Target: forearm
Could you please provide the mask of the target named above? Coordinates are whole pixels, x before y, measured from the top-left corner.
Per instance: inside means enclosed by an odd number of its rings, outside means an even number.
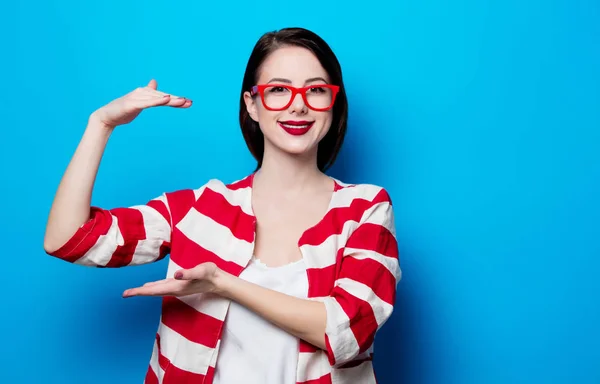
[[[222,296],[230,299],[256,313],[285,331],[321,349],[326,349],[325,343],[326,311],[323,303],[294,297],[251,283],[225,272],[220,272],[215,284],[218,293]]]
[[[89,120],[88,125],[78,146],[67,168],[57,189],[48,218],[44,242],[44,249],[48,252],[54,251],[63,245],[89,217],[92,192],[101,159],[110,135],[111,130],[96,119],[92,115]]]

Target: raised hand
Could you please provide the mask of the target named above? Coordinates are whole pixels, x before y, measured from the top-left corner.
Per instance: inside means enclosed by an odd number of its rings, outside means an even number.
[[[119,125],[127,124],[134,120],[144,109],[159,106],[167,106],[179,108],[189,108],[192,104],[192,100],[162,92],[157,90],[157,81],[153,79],[144,87],[140,87],[125,95],[112,101],[106,105],[93,112],[92,116],[108,127],[113,128]]]
[[[171,278],[147,283],[140,287],[128,289],[123,292],[123,297],[142,296],[184,296],[199,293],[218,293],[216,290],[216,279],[218,274],[222,272],[214,263],[203,263],[191,269],[178,271],[174,274],[174,278]]]

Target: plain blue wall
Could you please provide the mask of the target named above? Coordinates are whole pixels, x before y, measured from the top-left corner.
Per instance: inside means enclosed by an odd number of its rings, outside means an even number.
[[[229,181],[246,175],[255,166],[242,141],[237,122],[238,93],[245,64],[253,44],[262,32],[286,26],[304,26],[318,32],[331,44],[342,63],[351,106],[348,140],[332,174],[348,182],[380,183],[390,191],[395,204],[404,278],[399,287],[397,309],[378,337],[376,367],[381,384],[600,383],[600,141],[600,4],[596,1],[491,1],[342,3],[326,2],[261,2],[129,1],[95,2],[11,2],[0,10],[1,73],[0,98],[2,208],[0,230],[3,246],[1,383],[131,383],[143,381],[159,317],[159,298],[120,299],[123,289],[163,277],[166,263],[118,270],[85,269],[46,256],[42,247],[45,222],[55,189],[93,110],[155,77],[161,89],[194,99],[192,110],[156,109],[144,112],[133,124],[119,128],[108,144],[92,202],[107,207],[137,204],[165,191],[198,186],[214,176]]]

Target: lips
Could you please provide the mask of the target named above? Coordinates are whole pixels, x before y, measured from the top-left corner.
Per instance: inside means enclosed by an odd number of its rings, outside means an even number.
[[[314,121],[278,121],[278,125],[289,134],[296,136],[304,135],[311,129],[314,124]]]

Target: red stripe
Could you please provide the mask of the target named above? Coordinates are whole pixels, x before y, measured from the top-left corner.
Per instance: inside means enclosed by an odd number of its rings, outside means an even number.
[[[346,248],[354,248],[374,251],[383,255],[394,258],[398,258],[399,254],[397,241],[393,235],[388,229],[381,225],[370,223],[363,223],[351,235],[346,244]]]
[[[149,364],[144,381],[144,384],[159,384],[158,378],[155,372],[153,371],[151,366]]]
[[[385,201],[390,202],[389,196],[386,191],[382,189],[375,197],[372,201],[361,198],[357,198],[352,201],[350,206],[333,208],[327,213],[319,223],[305,232],[300,240],[299,245],[321,245],[329,236],[334,235],[341,234],[344,224],[348,221],[352,221],[359,222],[363,216],[364,212],[375,205]]]
[[[162,323],[190,341],[212,348],[215,348],[223,325],[222,321],[213,317],[197,311],[197,310],[175,297],[167,296],[162,299]]]
[[[214,367],[210,366],[209,365],[207,372],[205,380],[203,384],[212,384],[214,379],[215,369]]]
[[[170,213],[170,218],[169,222],[173,225],[171,226],[174,227],[183,219],[193,205],[196,199],[195,192],[191,189],[184,189],[173,192],[167,193],[166,198],[168,206]]]
[[[170,362],[162,353],[161,349],[161,345],[160,334],[156,332],[156,340],[158,356],[158,362],[160,367],[163,371],[167,369],[170,364]]]
[[[325,337],[325,342],[326,350],[329,362],[331,366],[335,365],[336,362],[332,347],[330,343],[329,338],[327,334],[325,334],[324,339]]]
[[[299,347],[299,352],[302,353],[313,353],[317,351],[318,349],[317,347],[301,339],[300,338]]]
[[[148,201],[147,206],[154,209],[163,216],[167,223],[171,224],[171,216],[168,208],[165,204],[163,200],[161,200],[155,199],[155,200]]]
[[[236,190],[245,188],[252,187],[254,176],[254,172],[246,177],[236,182],[226,185],[227,188],[231,190]]]
[[[375,315],[371,306],[369,303],[350,294],[338,286],[334,288],[332,296],[336,299],[350,320],[350,327],[359,346],[359,354],[365,351],[372,345],[378,326]]]
[[[185,269],[193,268],[201,263],[212,262],[216,264],[220,269],[236,276],[238,276],[244,268],[234,262],[225,260],[214,253],[205,249],[193,241],[189,240],[179,229],[175,228],[174,230],[172,243],[181,245],[178,246],[182,247],[171,253],[171,259],[182,268]]]
[[[163,384],[192,384],[205,383],[205,375],[191,372],[183,370],[179,368],[172,364],[170,364],[165,372],[163,379]]]
[[[297,384],[332,384],[331,374],[328,373],[320,378],[302,382],[297,382]]]
[[[371,362],[372,360],[372,354],[368,356],[363,358],[350,361],[337,368],[341,369],[348,368],[352,368],[360,365],[366,362]]]
[[[73,263],[83,256],[85,253],[95,245],[99,237],[107,233],[112,223],[112,217],[109,211],[96,207],[91,207],[89,220],[84,223],[66,243],[57,250],[49,254],[65,261]]]
[[[157,260],[156,261],[162,260],[166,255],[170,253],[171,243],[164,241],[162,245],[160,246],[159,251],[159,255]]]
[[[394,276],[387,268],[377,261],[370,259],[357,259],[350,257],[346,257],[343,262],[340,278],[347,278],[362,283],[371,288],[378,298],[394,306],[396,291],[396,281]]]
[[[179,368],[174,365],[162,354],[160,346],[160,337],[157,333],[156,339],[157,339],[159,358],[159,364],[165,372],[163,378],[163,384],[191,384],[204,383],[205,375],[185,371]]]
[[[130,208],[117,208],[110,211],[117,219],[118,226],[124,240],[124,244],[122,246],[118,246],[106,266],[107,268],[124,266],[129,264],[133,258],[134,253],[137,246],[137,242],[140,240],[146,239],[146,234],[145,225],[142,213],[138,209]]]
[[[226,199],[224,195],[207,188],[198,200],[194,206],[197,211],[218,223],[230,229],[235,237],[241,240],[251,243],[254,239],[254,218],[244,212],[240,206],[233,205]]]
[[[329,296],[333,287],[336,278],[335,274],[336,270],[336,264],[323,268],[307,268],[306,272],[309,283],[308,297],[312,298],[315,297],[322,297]]]

